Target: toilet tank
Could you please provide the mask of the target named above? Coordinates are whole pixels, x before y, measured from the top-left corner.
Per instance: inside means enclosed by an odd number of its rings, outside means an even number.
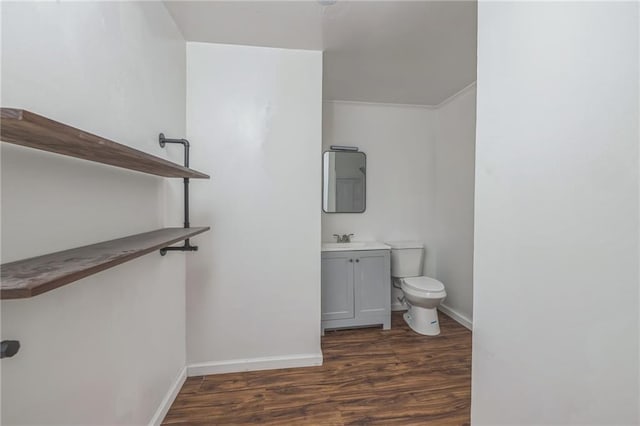
[[[422,242],[414,241],[396,241],[394,242],[386,242],[384,243],[391,247],[391,275],[394,277],[413,277],[422,275],[422,266],[424,251],[424,246]]]

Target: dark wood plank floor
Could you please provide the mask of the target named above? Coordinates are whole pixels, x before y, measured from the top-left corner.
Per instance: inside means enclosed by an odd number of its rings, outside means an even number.
[[[219,424],[324,425],[373,424],[388,425],[464,425],[470,422],[471,350],[471,333],[447,316],[440,314],[442,333],[436,337],[421,336],[411,331],[404,322],[400,313],[393,313],[392,329],[387,331],[375,328],[335,331],[329,331],[322,339],[324,362],[321,367],[313,367],[215,375],[188,378],[166,417],[163,424]]]

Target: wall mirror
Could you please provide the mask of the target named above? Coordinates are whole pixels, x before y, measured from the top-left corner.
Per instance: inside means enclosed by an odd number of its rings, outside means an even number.
[[[323,211],[327,213],[361,213],[365,211],[366,205],[366,156],[363,152],[351,151],[328,151],[323,154],[323,180],[322,201]]]

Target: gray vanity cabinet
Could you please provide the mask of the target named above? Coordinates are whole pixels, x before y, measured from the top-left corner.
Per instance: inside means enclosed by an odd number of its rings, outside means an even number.
[[[325,329],[353,327],[382,324],[384,329],[390,329],[390,252],[386,250],[365,250],[361,251],[338,251],[322,252],[321,277],[322,294],[321,321],[323,335]]]
[[[330,320],[340,320],[353,318],[355,310],[354,299],[354,278],[355,274],[354,267],[354,257],[352,252],[331,252],[322,254],[321,277],[322,294],[321,303],[322,308],[321,318],[323,322]]]

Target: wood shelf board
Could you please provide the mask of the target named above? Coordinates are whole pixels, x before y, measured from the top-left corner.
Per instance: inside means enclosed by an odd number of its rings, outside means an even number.
[[[25,110],[10,108],[0,108],[0,139],[5,142],[68,156],[110,165],[164,177],[187,178],[210,178],[206,174],[196,171],[132,148]]]
[[[166,228],[94,244],[0,265],[0,299],[29,298],[121,264],[209,230],[211,227],[195,227],[193,228]]]

